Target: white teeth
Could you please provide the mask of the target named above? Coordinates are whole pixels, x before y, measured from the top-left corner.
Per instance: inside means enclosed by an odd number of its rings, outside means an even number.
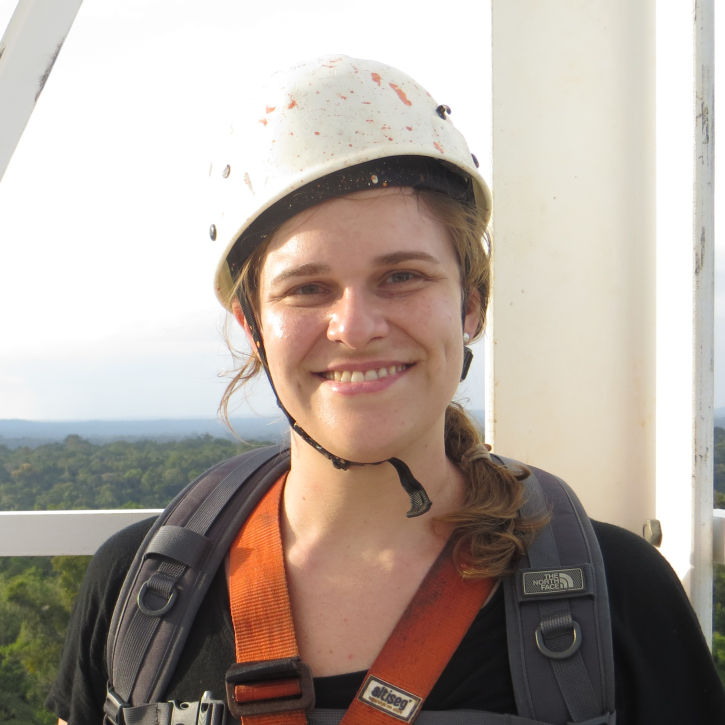
[[[373,369],[365,371],[330,371],[323,373],[326,379],[344,383],[348,382],[359,383],[359,382],[372,381],[389,376],[394,375],[407,369],[408,365],[392,365],[389,368],[383,367],[377,370]]]

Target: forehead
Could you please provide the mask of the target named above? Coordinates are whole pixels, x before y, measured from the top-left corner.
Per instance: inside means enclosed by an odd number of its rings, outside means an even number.
[[[269,247],[262,263],[262,278],[279,271],[279,267],[334,260],[339,262],[355,260],[361,262],[400,252],[421,252],[433,256],[443,265],[456,264],[456,256],[448,234],[442,223],[433,217],[410,189],[390,188],[361,191],[331,200],[300,213],[280,227]]]

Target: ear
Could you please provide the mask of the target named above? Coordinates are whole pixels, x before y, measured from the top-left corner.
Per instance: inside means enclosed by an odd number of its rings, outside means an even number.
[[[239,301],[235,298],[232,303],[232,312],[236,320],[244,331],[252,350],[256,351],[256,346],[252,337],[251,330],[245,317]]]
[[[473,290],[468,295],[463,322],[463,332],[467,333],[472,339],[476,333],[479,322],[479,316],[481,304],[480,301],[480,296],[477,290]]]

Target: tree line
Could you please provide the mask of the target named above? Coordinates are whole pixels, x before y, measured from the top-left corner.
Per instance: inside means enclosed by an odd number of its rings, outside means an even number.
[[[63,442],[13,449],[0,445],[0,510],[106,509],[113,508],[163,508],[185,485],[215,463],[264,444],[256,443],[239,443],[209,436],[162,443],[147,440],[97,445],[71,434]],[[72,607],[90,559],[82,556],[0,557],[0,722],[9,725],[52,725],[57,720],[43,705],[55,676]]]
[[[209,436],[162,443],[148,440],[97,445],[71,434],[64,442],[13,450],[0,445],[0,510],[102,509],[107,508],[162,508],[190,481],[217,462],[264,444],[235,442]],[[55,557],[0,557],[0,722],[9,725],[52,725],[57,720],[42,705],[55,677],[72,606],[91,557],[59,556]],[[717,566],[715,574],[714,646],[713,652],[719,672],[725,683],[725,567]],[[715,506],[725,509],[725,429],[715,428]]]

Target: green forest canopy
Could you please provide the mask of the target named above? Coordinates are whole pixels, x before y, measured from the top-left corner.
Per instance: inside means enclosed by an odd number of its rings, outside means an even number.
[[[152,441],[120,442],[97,445],[71,434],[64,442],[13,450],[0,445],[0,510],[98,509],[107,508],[163,508],[186,484],[215,463],[263,444],[234,442],[210,436],[162,443]],[[0,722],[9,725],[52,725],[57,719],[42,706],[54,677],[71,610],[90,557],[0,557]],[[725,683],[725,567],[717,567],[715,581],[715,625],[714,654],[721,676]],[[715,428],[715,497],[717,506],[725,508],[725,429]]]
[[[76,435],[70,435],[61,443],[13,449],[0,445],[0,510],[108,509],[129,508],[162,508],[187,484],[215,463],[264,444],[235,442],[226,439],[207,436],[163,443],[147,440],[133,442],[119,441],[101,445],[94,444]]]

